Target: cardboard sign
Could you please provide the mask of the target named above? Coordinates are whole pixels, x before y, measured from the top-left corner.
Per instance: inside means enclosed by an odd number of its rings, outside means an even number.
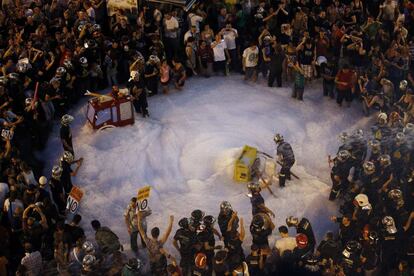
[[[79,208],[79,204],[83,196],[83,192],[79,187],[75,186],[74,185],[67,199],[67,203],[66,208],[70,213],[75,214],[76,214]]]
[[[83,196],[83,192],[79,187],[75,186],[73,186],[69,194],[70,196],[79,202],[80,202]]]
[[[150,196],[151,186],[144,186],[138,190],[137,200],[139,210],[141,211],[145,210],[148,206],[148,200]]]
[[[151,189],[151,186],[145,186],[143,187],[138,190],[138,194],[137,199],[141,201],[142,200],[149,198]]]

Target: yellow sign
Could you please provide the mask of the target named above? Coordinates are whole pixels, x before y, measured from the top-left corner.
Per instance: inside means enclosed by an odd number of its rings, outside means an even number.
[[[138,194],[137,198],[140,202],[141,201],[145,199],[148,199],[150,195],[151,187],[152,186],[145,186],[143,187],[138,190]]]

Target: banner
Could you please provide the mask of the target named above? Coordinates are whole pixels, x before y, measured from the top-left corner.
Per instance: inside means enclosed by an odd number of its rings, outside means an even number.
[[[141,211],[145,210],[148,206],[148,201],[150,196],[151,186],[144,186],[138,190],[137,199],[138,202],[137,202],[139,210]]]
[[[137,14],[138,12],[138,4],[137,0],[108,0],[107,3],[107,9],[109,16],[112,16],[118,10],[122,10],[124,11],[124,15],[128,16],[128,14]]]

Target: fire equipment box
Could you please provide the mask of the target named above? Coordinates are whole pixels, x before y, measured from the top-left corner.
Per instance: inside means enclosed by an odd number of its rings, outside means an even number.
[[[234,175],[233,177],[234,181],[239,182],[247,182],[251,180],[251,170],[252,166],[256,159],[257,155],[257,150],[256,148],[245,145],[241,154],[238,159],[236,159],[234,170]]]
[[[95,129],[99,129],[105,126],[111,125],[114,126],[123,126],[131,124],[134,124],[134,112],[131,100],[129,96],[117,99],[113,99],[105,101],[101,101],[97,98],[90,99],[88,103],[86,115],[87,119],[91,125]]]

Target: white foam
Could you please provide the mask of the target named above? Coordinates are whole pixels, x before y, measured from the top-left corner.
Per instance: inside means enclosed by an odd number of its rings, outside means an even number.
[[[276,213],[275,225],[280,226],[288,215],[306,216],[310,219],[319,238],[329,229],[335,228],[328,220],[329,215],[337,213],[337,206],[327,200],[330,188],[327,155],[334,153],[337,146],[337,136],[340,131],[365,125],[367,119],[360,119],[362,113],[357,102],[351,109],[338,108],[334,101],[323,98],[320,86],[315,84],[316,89],[305,89],[305,102],[299,102],[290,98],[290,88],[266,88],[262,83],[257,85],[245,84],[239,76],[226,78],[190,79],[183,91],[149,98],[150,120],[136,116],[136,123],[132,126],[96,132],[85,125],[84,106],[75,111],[76,117],[73,127],[76,157],[85,157],[84,166],[74,181],[86,191],[81,204],[84,226],[87,231],[91,231],[89,223],[93,219],[99,219],[103,225],[111,227],[120,237],[123,243],[128,244],[128,234],[124,225],[123,212],[131,197],[135,196],[138,188],[148,184],[153,187],[150,202],[153,214],[148,220],[150,227],[159,226],[162,232],[166,228],[169,214],[175,215],[174,232],[181,217],[188,216],[193,209],[200,208],[208,214],[218,215],[221,200],[228,200],[249,225],[251,218],[251,208],[244,184],[237,184],[232,181],[233,165],[235,159],[245,144],[256,147],[273,155],[275,150],[273,136],[276,131],[282,133],[287,141],[291,142],[298,162],[293,169],[302,179],[288,182],[286,189],[273,188],[278,198],[273,198],[267,191],[263,192],[267,206]],[[61,149],[59,139],[52,138],[45,156],[50,160],[57,160]],[[169,240],[166,248],[177,255]],[[250,234],[244,246],[250,246]]]

